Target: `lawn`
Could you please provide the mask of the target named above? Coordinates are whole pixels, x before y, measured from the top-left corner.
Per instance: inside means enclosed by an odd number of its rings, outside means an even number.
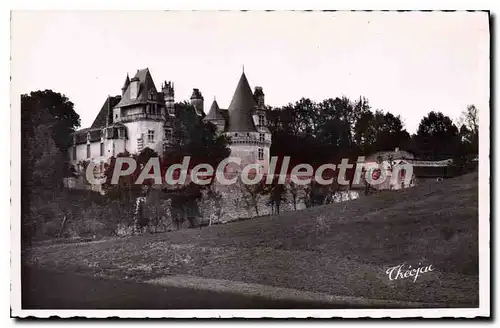
[[[476,173],[460,177],[422,185],[400,191],[388,191],[351,201],[215,226],[153,235],[136,236],[85,243],[47,245],[34,247],[24,253],[22,259],[25,264],[68,272],[76,272],[96,276],[144,281],[170,275],[189,275],[217,279],[223,279],[346,296],[478,306],[478,177]],[[389,280],[385,270],[401,263],[414,266],[432,264],[434,271],[421,274],[415,282],[411,279]]]

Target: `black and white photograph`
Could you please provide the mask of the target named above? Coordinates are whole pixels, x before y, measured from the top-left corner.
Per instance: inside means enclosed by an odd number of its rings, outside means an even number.
[[[11,317],[161,318],[452,317],[490,317],[490,30],[492,17],[489,11],[303,11],[47,10],[41,11],[17,10],[11,11],[11,227]]]

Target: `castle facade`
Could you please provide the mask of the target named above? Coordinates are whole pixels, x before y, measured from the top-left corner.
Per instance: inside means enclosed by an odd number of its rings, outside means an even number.
[[[138,153],[147,146],[161,155],[174,143],[175,95],[173,82],[163,82],[159,92],[156,88],[150,72],[148,68],[139,70],[130,80],[128,73],[121,91],[121,95],[111,96],[107,98],[91,126],[77,131],[72,136],[72,144],[68,152],[70,163],[78,173],[82,171],[84,162],[92,162],[96,164],[96,175],[104,174],[104,165],[110,157],[126,151],[132,154]],[[218,133],[225,134],[231,138],[230,146],[231,156],[241,158],[243,163],[258,163],[262,172],[267,172],[270,156],[271,134],[267,127],[267,114],[263,89],[257,86],[253,92],[243,71],[227,110],[220,108],[218,103],[214,100],[207,114],[204,113],[204,99],[199,89],[194,89],[190,101],[201,120],[213,123],[216,127]]]

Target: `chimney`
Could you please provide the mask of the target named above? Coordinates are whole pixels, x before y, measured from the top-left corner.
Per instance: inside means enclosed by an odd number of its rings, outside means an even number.
[[[265,106],[265,96],[263,92],[263,90],[261,86],[256,86],[254,90],[254,98],[259,108],[264,108]]]
[[[138,96],[139,87],[139,83],[140,81],[138,77],[135,77],[131,79],[130,84],[130,98],[132,99],[136,99]]]

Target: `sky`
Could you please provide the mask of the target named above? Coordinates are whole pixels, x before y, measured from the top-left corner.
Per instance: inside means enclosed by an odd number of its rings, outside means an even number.
[[[471,12],[218,12],[111,11],[13,11],[11,23],[11,71],[12,93],[16,95],[42,89],[50,89],[64,94],[74,103],[76,112],[81,116],[82,127],[90,126],[108,95],[119,95],[127,73],[133,76],[138,69],[149,68],[158,90],[164,80],[174,81],[176,101],[188,100],[194,88],[199,88],[205,99],[204,105],[206,113],[215,97],[221,109],[228,107],[243,68],[251,86],[263,86],[267,105],[282,106],[305,97],[316,101],[343,96],[356,99],[362,96],[367,98],[373,110],[379,109],[401,116],[408,132],[415,133],[422,118],[432,110],[440,111],[456,121],[469,104],[475,104],[480,112],[489,110],[489,26],[487,13]]]

